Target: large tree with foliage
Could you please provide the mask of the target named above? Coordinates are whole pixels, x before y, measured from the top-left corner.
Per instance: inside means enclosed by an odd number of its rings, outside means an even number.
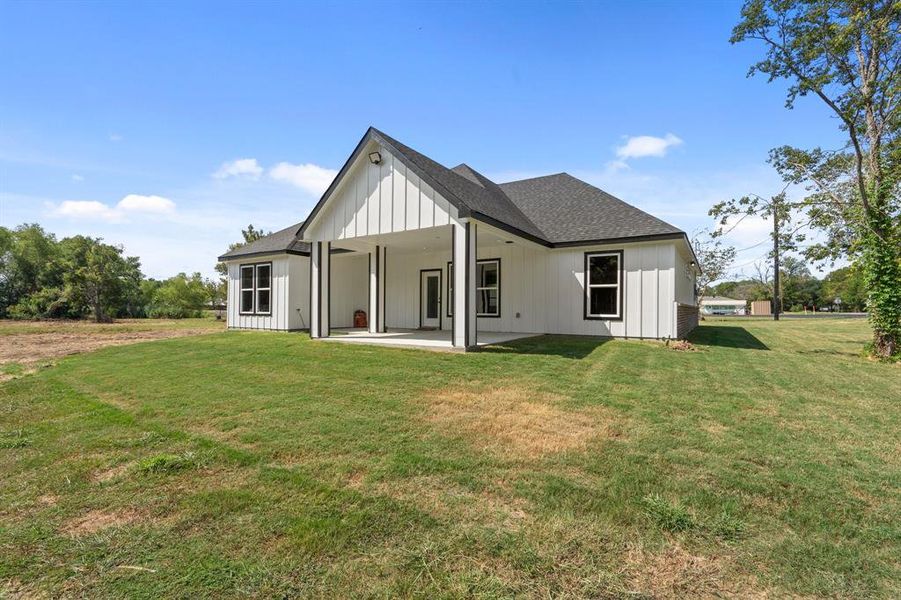
[[[38,224],[23,224],[14,229],[0,228],[0,317],[9,316],[10,309],[39,291],[61,285],[61,275],[54,267],[58,254],[58,243],[53,234],[45,232]]]
[[[138,296],[141,282],[140,264],[137,258],[124,256],[122,248],[103,243],[98,239],[80,235],[63,239],[60,243],[61,262],[63,278],[63,295],[68,303],[79,312],[90,313],[96,322],[107,322],[111,320],[130,297]]]
[[[810,218],[810,225],[826,233],[825,242],[807,248],[808,257],[822,259],[850,256],[857,260],[867,285],[870,320],[874,334],[874,353],[884,357],[898,352],[901,335],[901,209],[899,186],[901,182],[901,135],[901,4],[895,0],[748,0],[741,10],[741,20],[733,29],[732,42],[756,41],[764,44],[766,56],[751,67],[750,74],[762,73],[772,80],[788,79],[787,107],[791,108],[798,97],[815,95],[834,113],[846,138],[846,145],[838,150],[779,148],[772,152],[771,161],[787,181],[806,184],[810,193],[798,206]]]

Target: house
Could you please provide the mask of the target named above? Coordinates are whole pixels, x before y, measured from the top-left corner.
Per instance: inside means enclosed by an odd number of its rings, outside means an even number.
[[[730,298],[717,296],[712,296],[708,297],[701,297],[700,302],[700,312],[705,315],[746,315],[747,302],[743,300],[738,300]]]
[[[370,127],[306,220],[220,256],[228,265],[228,327],[239,329],[309,330],[313,338],[378,340],[403,335],[411,341],[469,350],[481,343],[543,333],[645,338],[682,337],[698,323],[695,286],[698,264],[686,233],[566,173],[497,184],[464,163],[451,170],[376,129]],[[366,312],[367,330],[351,329],[356,311]]]

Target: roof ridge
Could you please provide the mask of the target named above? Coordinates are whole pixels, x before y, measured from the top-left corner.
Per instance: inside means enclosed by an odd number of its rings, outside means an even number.
[[[516,180],[506,181],[508,182],[498,183],[497,185],[501,186],[509,184],[531,181],[539,179],[543,179],[553,177],[565,176],[579,180],[577,178],[567,172],[561,172],[543,175]]]

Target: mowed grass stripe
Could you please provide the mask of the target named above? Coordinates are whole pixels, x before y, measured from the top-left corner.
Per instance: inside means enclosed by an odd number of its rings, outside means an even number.
[[[748,321],[709,321],[692,336],[697,352],[676,352],[657,342],[588,339],[554,336],[528,339],[468,355],[312,342],[304,335],[236,332],[110,348],[64,360],[52,368],[2,384],[0,487],[1,578],[9,590],[99,597],[216,595],[429,596],[749,595],[754,593],[882,597],[898,596],[901,480],[897,442],[901,373],[896,365],[873,363],[858,355],[868,333],[863,321]]]

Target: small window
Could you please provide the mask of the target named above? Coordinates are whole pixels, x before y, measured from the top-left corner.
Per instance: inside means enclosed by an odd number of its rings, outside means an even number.
[[[250,314],[254,312],[254,266],[250,265],[240,267],[240,312],[246,314]]]
[[[261,264],[256,266],[256,313],[267,314],[271,313],[270,299],[271,295],[271,264]]]
[[[500,317],[500,259],[494,259],[477,261],[476,270],[476,308],[477,316],[486,317]]]
[[[619,319],[621,315],[621,268],[622,252],[611,252],[585,253],[585,294],[585,319]]]

